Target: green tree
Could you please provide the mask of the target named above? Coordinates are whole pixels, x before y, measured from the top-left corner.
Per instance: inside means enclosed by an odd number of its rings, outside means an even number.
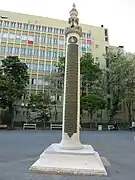
[[[97,94],[88,94],[81,98],[81,103],[82,109],[88,111],[89,115],[92,121],[94,113],[98,110],[101,109],[105,109],[106,105],[106,102],[102,96]]]
[[[86,93],[86,87],[91,91],[96,91],[96,87],[98,89],[97,81],[101,75],[102,73],[102,71],[100,67],[99,68],[99,63],[94,62],[94,59],[91,53],[87,53],[83,55],[80,60],[80,71],[81,73],[82,91]],[[57,76],[56,75],[58,83],[59,81],[58,86],[59,84],[62,89],[63,87],[64,81],[65,65],[65,57],[62,57],[56,65],[57,71],[56,70]],[[56,78],[55,81],[56,83]]]
[[[22,96],[26,91],[25,87],[26,89],[28,82],[29,78],[27,70],[28,68],[26,64],[20,61],[20,59],[16,56],[9,56],[2,60],[2,64],[0,74],[0,106],[3,108],[8,108],[8,120],[7,124],[11,127],[12,126],[13,112],[14,105],[17,101],[21,99]]]
[[[127,68],[125,80],[124,91],[123,101],[126,105],[127,106],[128,118],[130,125],[133,119],[132,114],[133,114],[132,112],[134,107],[133,106],[133,105],[135,101],[135,55],[133,54],[128,54],[124,55],[126,56],[126,61],[124,63]]]
[[[105,57],[109,65],[108,70],[106,70],[107,84],[106,82],[107,94],[110,94],[111,104],[111,106],[108,106],[109,121],[112,122],[116,120],[116,116],[119,112],[119,109],[123,102],[126,102],[128,111],[129,113],[129,121],[131,121],[131,104],[134,98],[134,89],[135,85],[134,78],[135,67],[134,58],[128,58],[131,56],[129,56],[123,52],[118,51],[116,52],[109,51],[106,55]]]
[[[80,70],[81,74],[82,88],[82,95],[86,93],[88,94],[88,92],[97,93],[98,88],[97,84],[98,80],[102,73],[102,71],[100,67],[99,68],[99,63],[94,62],[94,59],[91,53],[87,53],[83,55],[80,60]]]
[[[64,83],[65,68],[65,57],[60,57],[59,61],[57,62],[59,63],[56,63],[57,72],[56,70],[57,74],[55,77],[57,78],[54,78],[55,83],[56,81],[55,87],[62,92],[63,91]]]
[[[32,111],[35,110],[33,111],[37,112],[37,116],[35,120],[41,122],[43,122],[44,126],[44,128],[46,127],[46,123],[48,123],[51,117],[51,116],[52,103],[48,95],[48,93],[39,93],[41,94],[33,95],[33,93],[30,97],[29,102],[29,106]]]
[[[91,53],[87,53],[83,55],[80,60],[80,64],[81,80],[81,99],[87,94],[90,92],[92,93],[96,93],[100,91],[98,81],[99,83],[99,79],[102,74],[102,71],[99,66],[99,63],[95,63],[94,60],[94,59]],[[61,58],[60,58],[59,62],[56,64],[57,72],[56,70],[57,76],[54,76],[54,82],[58,82],[57,85],[59,86],[60,83],[60,87],[63,89],[64,80],[65,66],[65,57]],[[82,116],[83,110],[81,105],[80,112]],[[57,79],[57,80],[55,79],[56,77]],[[62,90],[61,92],[63,92]]]

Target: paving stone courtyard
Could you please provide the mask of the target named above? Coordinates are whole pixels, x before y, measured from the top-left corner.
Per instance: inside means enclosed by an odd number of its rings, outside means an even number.
[[[103,158],[104,163],[107,167],[108,177],[84,176],[73,176],[47,175],[31,173],[28,172],[29,167],[35,162],[38,157],[43,151],[46,148],[51,144],[55,142],[59,142],[61,139],[61,131],[28,131],[0,131],[0,180],[135,180],[135,142],[134,138],[135,134],[134,132],[123,131],[117,132],[81,132],[81,141],[85,144],[91,144],[100,154]],[[109,162],[111,165],[110,167]]]

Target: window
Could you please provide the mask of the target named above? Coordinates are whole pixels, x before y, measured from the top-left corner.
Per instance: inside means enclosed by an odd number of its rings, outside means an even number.
[[[15,22],[11,22],[11,28],[15,28],[16,27],[16,23]]]
[[[52,44],[52,38],[47,38],[47,44]]]
[[[47,51],[47,52],[46,56],[50,58],[51,58],[51,51]]]
[[[32,77],[31,82],[31,84],[34,84],[34,79]]]
[[[109,49],[107,45],[105,48],[106,54],[107,54]]]
[[[54,28],[54,34],[58,34],[58,29],[56,28]]]
[[[36,31],[40,31],[41,28],[42,27],[37,25],[36,27]]]
[[[99,61],[99,57],[96,57],[96,61]]]
[[[48,33],[52,33],[53,29],[54,28],[48,27]]]
[[[96,48],[99,48],[99,45],[96,45]]]
[[[41,65],[40,63],[38,69],[40,70],[44,70],[44,65],[43,64]]]
[[[28,24],[24,24],[23,28],[26,30],[28,30]]]
[[[56,66],[51,66],[51,70],[54,71],[56,71]]]
[[[3,23],[3,27],[8,27],[9,26],[9,22],[8,21],[4,21]]]
[[[108,36],[108,31],[109,30],[105,29],[105,36]]]
[[[27,64],[28,69],[30,69],[30,64]]]
[[[105,41],[108,41],[108,37],[105,37]]]
[[[63,52],[61,51],[59,51],[59,57],[63,57]]]
[[[87,39],[90,39],[91,37],[91,33],[87,33]]]
[[[106,68],[109,68],[109,60],[110,59],[106,58]]]
[[[30,30],[34,30],[35,25],[34,27],[34,25],[30,25]]]
[[[0,28],[2,25],[2,21],[0,21]]]
[[[46,65],[45,68],[46,71],[50,71],[50,65]]]
[[[60,34],[64,34],[64,29],[61,29],[59,30]]]
[[[59,45],[64,45],[64,39],[59,39]]]
[[[21,23],[17,23],[17,28],[21,29],[22,28],[22,24]]]
[[[26,49],[25,48],[21,48],[21,54],[25,55]]]
[[[4,39],[8,38],[8,34],[4,33],[2,35],[2,39]]]
[[[57,52],[53,52],[53,55],[52,55],[55,60],[57,57]]]
[[[19,54],[19,48],[14,48],[14,52],[15,54]]]
[[[32,55],[33,53],[32,54],[32,49],[27,49],[27,55]]]
[[[38,50],[36,48],[34,51],[34,56],[38,56]]]
[[[34,79],[34,84],[37,85],[43,85],[43,80],[41,79]]]
[[[58,39],[53,39],[53,44],[56,45],[58,44]]]
[[[86,33],[82,33],[82,37],[85,38],[86,38]]]
[[[39,42],[40,37],[36,36],[35,37],[35,41],[38,42]]]
[[[41,42],[44,43],[46,42],[46,38],[45,37],[41,37]]]
[[[0,48],[0,52],[5,53],[6,49],[6,47],[5,46],[1,46]]]
[[[44,50],[40,50],[40,56],[44,57],[45,55],[45,51]]]
[[[47,31],[47,27],[43,27],[42,25],[42,32],[46,32]]]
[[[36,70],[38,69],[38,65],[37,64],[33,64],[33,68],[31,69]]]
[[[11,54],[12,54],[13,47],[12,49],[12,47],[8,47],[8,53]]]

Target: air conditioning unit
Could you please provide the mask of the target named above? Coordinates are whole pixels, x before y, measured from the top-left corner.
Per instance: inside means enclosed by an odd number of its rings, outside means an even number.
[[[8,16],[0,16],[1,19],[8,19]]]

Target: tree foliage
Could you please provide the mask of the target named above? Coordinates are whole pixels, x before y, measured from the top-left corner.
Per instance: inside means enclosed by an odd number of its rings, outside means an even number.
[[[85,101],[88,100],[85,96],[87,95],[85,94],[91,93],[96,93],[100,91],[99,90],[99,84],[98,84],[100,76],[101,76],[102,72],[102,71],[99,66],[99,63],[95,63],[94,60],[94,59],[91,53],[87,53],[83,55],[80,60],[80,64],[81,80],[81,87],[82,91],[81,100],[81,107],[80,105],[81,114],[83,113],[84,105],[82,103],[85,97]],[[56,74],[57,72],[57,76],[55,76],[57,79],[57,81],[55,80],[56,83],[58,81],[62,85],[61,87],[63,88],[64,81],[65,65],[65,58],[63,57],[64,58],[60,58],[60,60],[56,65],[57,69]],[[98,95],[94,94],[96,95],[93,94],[93,96],[89,96],[89,98],[95,97]],[[94,109],[96,109],[94,104],[91,104],[91,108],[93,106]],[[91,102],[89,101],[88,101],[89,103]]]
[[[135,74],[135,56],[133,55],[125,54],[124,52],[116,51],[118,52],[113,52],[109,51],[106,55],[105,57],[109,63],[109,68],[106,72],[107,82],[106,84],[107,88],[107,94],[110,94],[111,96],[111,105],[108,110],[109,110],[109,119],[110,121],[114,121],[116,118],[116,116],[119,112],[119,107],[124,103],[128,104],[127,105],[127,107],[132,105],[131,104],[131,103],[134,99],[135,95],[135,90],[134,92],[135,86],[135,80],[134,82]],[[129,112],[131,110],[131,106],[128,111],[131,115],[131,112]],[[131,121],[131,117],[130,117],[129,116],[129,121]]]
[[[106,102],[102,96],[98,94],[89,94],[81,98],[81,103],[82,109],[86,110],[86,112],[87,110],[90,116],[92,121],[93,114],[98,110],[101,109],[105,109],[106,105]]]
[[[44,93],[39,93],[41,94],[33,95],[33,93],[30,97],[29,101],[29,105],[30,109],[35,111],[37,112],[37,116],[35,120],[41,122],[45,123],[44,124],[44,128],[47,121],[48,122],[50,120],[51,116],[51,111],[52,107],[51,105],[52,103],[48,94],[46,93],[42,94]]]
[[[25,89],[28,83],[29,78],[27,70],[28,69],[26,64],[20,61],[20,59],[16,56],[9,56],[2,60],[2,64],[0,72],[0,106],[4,108],[8,108],[11,115],[10,121],[12,120],[13,116],[13,106],[15,102],[21,98],[24,93],[25,93],[26,89]]]
[[[82,84],[83,88],[88,87],[92,90],[93,85],[95,84],[95,80],[96,82],[102,73],[102,71],[99,66],[99,63],[94,62],[94,59],[91,53],[87,53],[83,55],[80,60],[80,70],[82,78]]]

